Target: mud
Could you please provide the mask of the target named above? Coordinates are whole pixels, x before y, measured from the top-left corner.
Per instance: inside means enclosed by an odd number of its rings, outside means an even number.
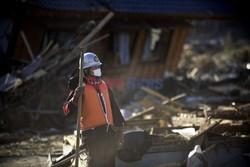
[[[46,166],[46,164],[47,158],[49,153],[52,153],[52,155],[58,155],[62,152],[63,136],[64,135],[51,135],[49,136],[42,136],[44,137],[35,136],[23,141],[9,143],[3,144],[0,145],[0,166],[3,167],[42,167]]]

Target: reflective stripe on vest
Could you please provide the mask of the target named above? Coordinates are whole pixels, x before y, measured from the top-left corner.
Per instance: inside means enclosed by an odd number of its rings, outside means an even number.
[[[113,117],[112,112],[109,95],[108,88],[106,84],[105,84],[103,80],[99,86],[99,94],[98,92],[95,88],[94,86],[88,85],[85,86],[83,98],[81,118],[81,130],[85,130],[89,129],[103,125],[113,125]]]

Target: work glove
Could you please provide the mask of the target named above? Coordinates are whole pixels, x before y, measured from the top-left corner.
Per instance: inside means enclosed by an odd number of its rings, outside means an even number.
[[[119,128],[117,132],[118,141],[117,146],[117,148],[115,149],[119,150],[123,147],[124,143],[124,139],[123,128]]]
[[[83,86],[78,86],[75,90],[73,96],[72,101],[74,105],[78,105],[78,101],[80,96],[82,96],[84,92],[84,88],[85,84],[83,82]]]

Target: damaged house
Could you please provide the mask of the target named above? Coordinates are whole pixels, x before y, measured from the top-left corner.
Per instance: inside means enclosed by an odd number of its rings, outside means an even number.
[[[40,80],[52,77],[49,81],[51,82],[75,75],[77,71],[78,52],[76,48],[81,44],[86,44],[92,40],[102,38],[97,42],[87,47],[87,51],[92,51],[99,55],[104,65],[102,67],[106,77],[119,78],[125,78],[131,76],[139,78],[160,78],[167,74],[167,70],[174,73],[177,71],[177,67],[185,40],[190,26],[189,21],[193,19],[229,19],[234,15],[235,9],[231,1],[227,2],[206,1],[202,2],[194,1],[145,1],[142,3],[139,1],[75,1],[54,1],[38,0],[36,1],[29,1],[24,3],[16,1],[10,11],[6,11],[6,18],[2,22],[5,28],[5,36],[11,34],[5,43],[7,50],[5,50],[6,55],[2,62],[5,72],[1,80],[1,91],[6,92],[21,84],[27,88],[25,82],[29,80],[35,79],[34,84]],[[39,98],[33,97],[26,104],[26,108],[38,109],[31,106],[31,103],[44,109],[49,110],[57,110],[63,101],[59,99],[54,106],[43,106],[47,104],[37,104],[38,102],[43,103],[43,96],[39,96]],[[43,91],[35,94],[45,94]],[[65,94],[59,96],[65,98]],[[5,64],[9,64],[8,68]]]
[[[168,80],[169,76],[178,72],[178,66],[189,31],[192,27],[192,20],[227,20],[239,18],[239,5],[233,0],[222,1],[214,0],[142,0],[73,0],[69,1],[63,0],[52,1],[48,0],[32,0],[30,1],[15,1],[4,10],[4,16],[1,20],[1,61],[0,96],[1,126],[3,130],[13,131],[23,128],[39,129],[45,131],[52,127],[58,129],[73,129],[75,118],[67,121],[61,114],[63,104],[68,95],[67,82],[70,77],[77,75],[78,69],[79,47],[85,46],[84,50],[96,53],[103,63],[102,70],[105,78],[115,78],[124,79],[131,77],[150,79],[168,78],[164,81],[164,89],[155,91],[149,88],[134,91],[122,90],[114,90],[115,93],[121,96],[118,100],[122,105],[121,109],[127,122],[126,130],[128,131],[125,136],[127,140],[126,146],[119,154],[117,160],[118,166],[192,166],[194,161],[206,166],[234,166],[238,164],[249,166],[249,111],[248,90],[244,87],[244,96],[232,98],[221,98],[221,94],[226,94],[227,87],[223,89],[216,84],[209,88],[208,82],[180,81],[177,77]],[[64,151],[69,147],[73,147],[71,136],[64,138]],[[195,68],[189,74],[193,76],[198,72]],[[137,152],[130,152],[131,147],[138,148]],[[136,142],[131,141],[135,136],[141,139]],[[59,154],[49,150],[54,158]],[[240,98],[242,103],[236,102],[228,105]],[[205,95],[204,100],[196,95]],[[69,123],[73,127],[64,127]],[[176,94],[170,93],[176,89]],[[134,133],[128,132],[140,129]],[[212,93],[207,91],[213,89]],[[216,104],[212,103],[217,100]]]

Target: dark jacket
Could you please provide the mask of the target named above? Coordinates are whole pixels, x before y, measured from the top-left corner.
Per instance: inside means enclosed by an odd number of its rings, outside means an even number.
[[[70,90],[70,92],[66,101],[66,102],[63,107],[64,113],[65,115],[72,114],[75,112],[77,112],[77,106],[74,105],[71,100],[74,94],[74,90],[78,87],[78,76],[76,76],[69,79],[68,86]],[[112,110],[114,125],[119,127],[124,125],[125,121],[120,111],[120,109],[117,103],[111,90],[109,89],[108,89],[111,106]],[[84,81],[87,85],[86,79],[84,79]]]

